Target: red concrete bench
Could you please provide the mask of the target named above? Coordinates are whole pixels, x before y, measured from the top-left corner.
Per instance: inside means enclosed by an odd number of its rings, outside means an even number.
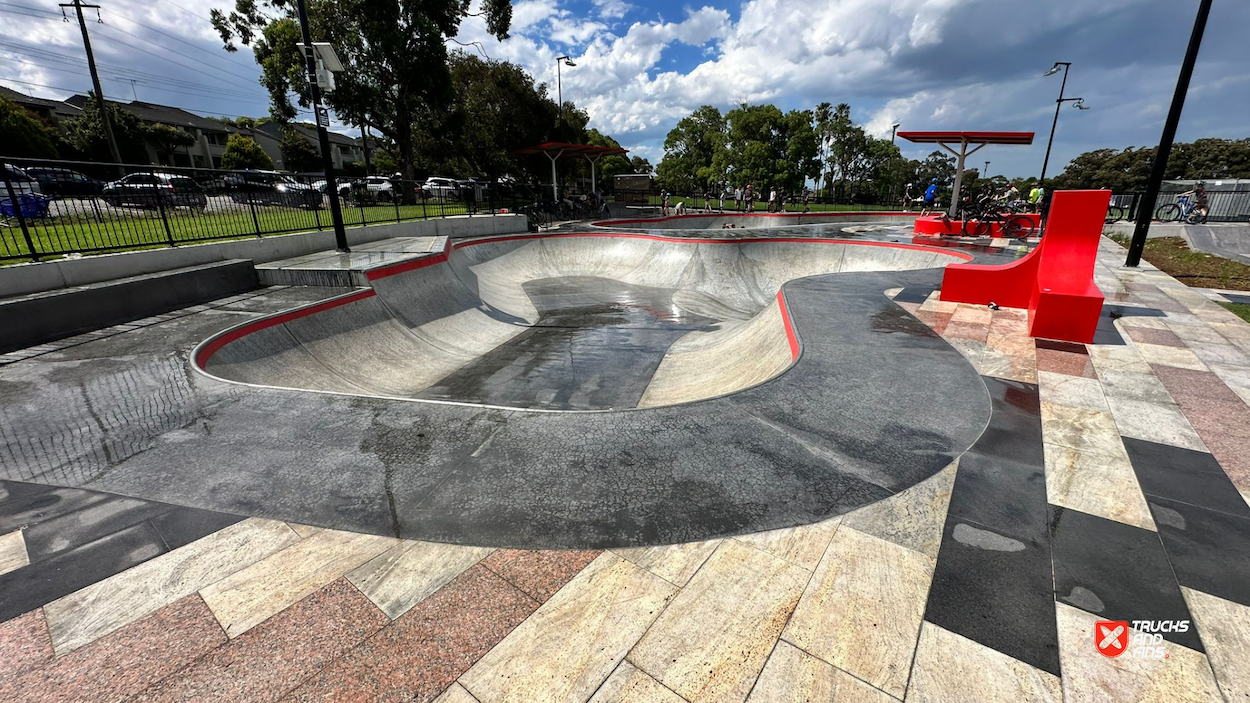
[[[954,302],[1020,308],[1029,310],[1029,334],[1034,337],[1082,343],[1092,343],[1104,298],[1093,279],[1093,271],[1110,194],[1106,189],[1085,191],[1059,191],[1054,194],[1044,238],[1034,250],[1018,261],[1000,265],[951,264],[946,267],[940,300]]]

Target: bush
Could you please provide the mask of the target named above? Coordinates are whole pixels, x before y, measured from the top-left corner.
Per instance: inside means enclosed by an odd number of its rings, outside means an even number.
[[[221,162],[222,168],[231,170],[238,169],[251,169],[272,170],[274,166],[272,159],[255,140],[236,133],[229,137]]]
[[[20,106],[0,96],[0,155],[22,158],[60,158],[56,144],[58,139],[55,131],[36,116]]]

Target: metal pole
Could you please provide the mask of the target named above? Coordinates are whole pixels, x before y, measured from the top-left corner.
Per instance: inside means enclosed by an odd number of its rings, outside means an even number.
[[[14,209],[15,215],[32,260],[37,262],[40,256],[34,245],[22,208],[22,202],[12,183],[7,169],[0,167],[0,173],[3,177],[5,188]]]
[[[95,9],[99,10],[99,5],[83,5],[81,0],[73,0],[73,2],[59,5],[63,7],[71,7],[75,9],[81,32],[90,74],[98,106],[100,110],[102,123],[111,158],[114,163],[121,163],[122,159],[119,150],[112,127],[95,63],[89,35],[83,14],[83,8]]]
[[[561,67],[563,59],[557,59],[558,94],[558,114],[562,120],[563,112]]]
[[[302,33],[303,49],[305,53],[307,78],[309,82],[311,100],[316,118],[319,141],[335,236],[337,250],[341,252],[349,252],[342,215],[330,144],[327,129],[329,120],[328,111],[322,104],[321,97],[316,75],[316,58],[312,41],[305,0],[296,0]]]
[[[372,171],[370,161],[368,139],[368,120],[362,114],[362,127],[361,134],[363,155],[366,171],[366,176],[372,175]]]
[[[1188,47],[1183,61],[1169,112],[1167,117],[1146,190],[1138,210],[1136,224],[1125,265],[1129,267],[1138,267],[1147,238],[1153,212],[1163,178],[1197,57],[1213,0],[1201,0]]]
[[[1056,129],[1060,110],[1064,101],[1063,99],[1070,63],[1063,63],[1064,69],[1064,74],[1059,95],[1059,97],[1056,102],[1056,108],[1043,165],[1039,182],[1039,186],[1045,187],[1044,182],[1054,136]]]

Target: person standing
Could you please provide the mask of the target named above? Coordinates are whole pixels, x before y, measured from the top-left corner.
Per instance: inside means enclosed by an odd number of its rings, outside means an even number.
[[[1028,201],[1030,211],[1035,213],[1039,211],[1040,204],[1044,194],[1044,191],[1039,181],[1029,192]]]
[[[775,186],[770,189],[767,211],[771,213],[775,211],[777,200],[777,192]]]
[[[670,195],[667,191],[662,194],[661,203],[662,208],[661,210],[662,216],[668,216],[669,212],[669,201]]]
[[[743,200],[743,190],[741,186],[736,186],[734,193],[735,212],[741,211],[742,204]]]
[[[936,178],[933,178],[926,190],[924,196],[924,203],[921,215],[926,216],[930,211],[936,207],[938,186]]]
[[[803,213],[805,214],[810,213],[810,205],[812,197],[812,191],[806,187],[803,192],[802,200],[803,202]]]
[[[744,212],[753,212],[753,206],[754,194],[752,185],[748,183],[743,193]]]

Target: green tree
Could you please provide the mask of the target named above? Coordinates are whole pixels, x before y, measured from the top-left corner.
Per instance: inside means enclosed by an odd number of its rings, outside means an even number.
[[[79,116],[65,122],[65,140],[87,160],[103,162],[111,161],[98,100],[90,93]],[[149,162],[146,146],[148,131],[136,115],[114,103],[106,102],[109,118],[121,157],[125,163],[145,164]]]
[[[631,172],[638,174],[650,174],[654,172],[654,168],[647,158],[639,156],[633,156],[630,160]]]
[[[178,149],[188,147],[196,143],[195,137],[191,134],[172,126],[163,124],[152,124],[145,128],[147,140],[154,145],[161,163],[168,165],[174,165],[174,157]]]
[[[365,121],[393,143],[404,178],[414,177],[414,123],[431,114],[440,113],[454,100],[447,45],[457,34],[461,20],[473,11],[484,16],[487,30],[499,40],[507,39],[512,13],[510,0],[485,0],[472,8],[467,0],[307,0],[313,38],[330,43],[349,69],[336,74],[336,88],[325,97],[339,117],[360,127]],[[294,0],[237,0],[230,14],[215,8],[211,13],[212,22],[228,51],[237,50],[236,42],[251,46],[262,69],[261,83],[269,90],[273,118],[289,122],[296,114],[289,96],[294,94],[300,106],[310,106],[310,96]],[[405,188],[405,198],[413,197]]]
[[[274,166],[272,160],[255,140],[236,133],[229,136],[221,161],[221,166],[225,169],[256,169],[271,170]]]
[[[689,116],[679,121],[666,137],[664,145],[665,155],[656,172],[661,185],[664,189],[689,192],[706,187],[709,183],[723,179],[726,173],[714,164],[716,157],[724,148],[727,135],[725,118],[717,108],[705,105],[698,108]]]
[[[611,155],[599,158],[596,164],[597,185],[601,189],[610,190],[614,182],[614,177],[619,174],[633,172],[630,160],[625,155]],[[594,129],[589,129],[586,141],[588,145],[613,148],[622,148],[618,141]]]
[[[0,96],[0,155],[21,158],[60,158],[57,146],[58,137],[54,129],[36,116],[18,105]]]
[[[308,139],[293,128],[283,128],[279,147],[286,170],[300,173],[318,170],[321,166],[321,153]]]

